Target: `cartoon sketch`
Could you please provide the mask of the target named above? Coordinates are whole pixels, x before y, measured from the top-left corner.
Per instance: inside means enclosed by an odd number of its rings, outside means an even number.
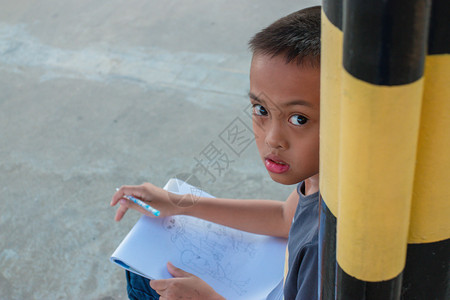
[[[237,279],[244,274],[236,274],[231,265],[231,261],[235,262],[238,256],[241,257],[242,263],[254,257],[256,250],[252,244],[244,241],[242,232],[236,231],[199,219],[183,216],[169,217],[164,220],[163,226],[171,235],[171,240],[174,244],[181,252],[181,262],[199,274],[207,274],[213,278],[227,284],[230,288],[233,288],[239,295],[246,294],[246,286],[250,280],[250,276],[242,280]]]

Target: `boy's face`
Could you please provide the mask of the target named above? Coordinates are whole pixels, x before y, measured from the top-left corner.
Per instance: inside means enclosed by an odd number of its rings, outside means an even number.
[[[319,170],[319,129],[320,69],[302,65],[298,65],[295,61],[287,64],[283,56],[272,57],[267,55],[256,55],[252,58],[250,73],[250,100],[253,106],[253,127],[257,146],[261,157],[270,175],[274,181],[284,184],[295,184],[318,174]]]

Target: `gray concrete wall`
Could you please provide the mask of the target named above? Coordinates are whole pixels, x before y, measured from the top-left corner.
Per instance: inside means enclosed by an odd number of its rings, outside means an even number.
[[[252,35],[278,18],[319,1],[165,0],[38,0],[0,0],[0,299],[126,299],[124,271],[109,262],[110,255],[140,216],[132,211],[120,224],[113,221],[115,209],[109,207],[109,201],[117,186],[148,181],[161,186],[170,178],[180,173],[191,172],[208,147],[213,147],[228,159],[228,164],[211,169],[217,181],[209,183],[200,177],[204,189],[217,196],[229,197],[285,199],[293,187],[284,187],[272,182],[259,159],[255,144],[243,137],[238,145],[231,135],[231,129],[252,124],[247,114],[248,71],[250,59],[247,42]]]

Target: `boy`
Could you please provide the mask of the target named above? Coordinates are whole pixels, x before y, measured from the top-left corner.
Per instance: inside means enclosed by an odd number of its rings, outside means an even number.
[[[318,246],[319,130],[320,55],[320,6],[305,9],[289,15],[277,21],[256,35],[250,42],[253,55],[250,72],[250,90],[249,95],[253,108],[253,126],[257,148],[269,174],[273,180],[282,184],[299,184],[285,202],[270,200],[248,200],[199,198],[195,205],[188,207],[177,206],[183,196],[174,195],[149,183],[138,186],[124,186],[112,197],[111,206],[121,203],[116,215],[116,221],[120,220],[129,207],[145,213],[141,208],[123,198],[124,195],[130,194],[147,202],[160,211],[162,216],[181,214],[193,216],[250,232],[288,238],[287,265],[285,272],[284,299],[317,299]],[[129,297],[141,299],[157,299],[155,291],[164,299],[224,299],[199,278],[168,263],[168,270],[175,278],[163,280],[152,280],[149,287],[147,280],[134,274],[127,273]]]

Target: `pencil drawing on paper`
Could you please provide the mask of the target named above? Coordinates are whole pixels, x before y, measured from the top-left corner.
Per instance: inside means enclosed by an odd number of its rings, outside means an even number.
[[[200,274],[206,274],[217,280],[222,282],[234,290],[240,295],[246,294],[246,287],[250,281],[250,274],[236,274],[236,268],[233,269],[232,264],[236,266],[236,261],[240,261],[244,263],[255,256],[256,250],[252,244],[244,240],[243,233],[235,230],[199,219],[183,216],[165,218],[163,225],[166,230],[170,232],[172,242],[180,251],[180,260],[186,266]]]

